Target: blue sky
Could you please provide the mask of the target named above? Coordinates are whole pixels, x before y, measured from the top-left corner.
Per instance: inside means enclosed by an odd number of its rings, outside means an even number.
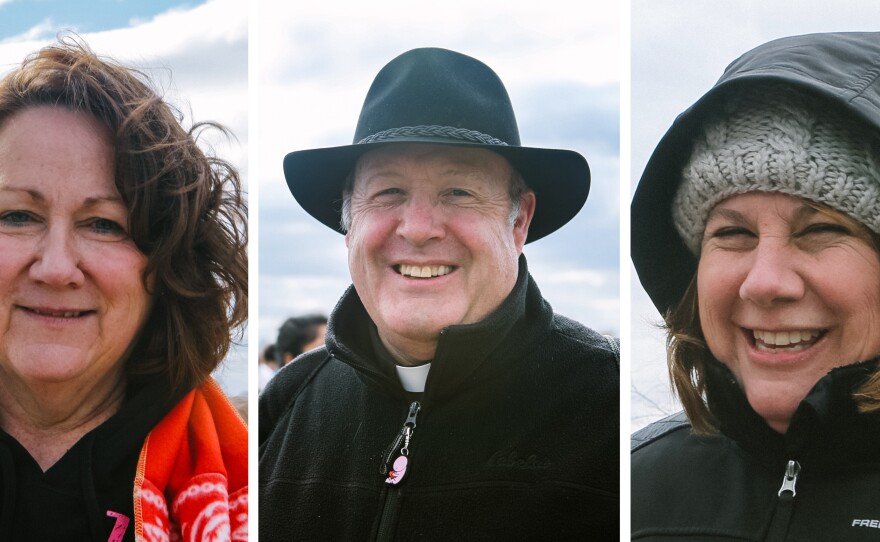
[[[80,33],[90,33],[125,27],[133,22],[147,20],[171,8],[184,9],[201,2],[181,2],[173,0],[103,0],[70,1],[66,0],[0,0],[0,41],[20,36],[33,31],[31,38],[51,38],[58,27],[74,29]]]

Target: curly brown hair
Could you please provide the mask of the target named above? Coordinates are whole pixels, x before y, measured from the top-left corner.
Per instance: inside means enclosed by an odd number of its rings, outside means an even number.
[[[697,283],[696,274],[692,279],[681,300],[667,312],[664,317],[667,334],[667,359],[669,376],[674,393],[680,400],[694,431],[705,434],[717,432],[716,421],[706,401],[706,365],[713,357],[705,340],[700,321]],[[842,223],[859,238],[872,246],[876,251],[880,252],[880,235],[874,233],[857,220],[828,206],[807,200],[808,205]],[[880,411],[880,368],[878,368],[865,383],[858,388],[853,395],[861,412]]]
[[[188,131],[181,126],[183,115],[160,97],[146,74],[98,56],[77,37],[65,37],[27,57],[21,65],[0,80],[0,124],[24,109],[43,106],[60,107],[93,117],[108,128],[115,153],[115,185],[128,209],[130,238],[148,259],[142,280],[153,298],[153,309],[131,348],[125,367],[129,377],[164,374],[172,394],[184,392],[199,384],[217,367],[229,350],[235,330],[240,331],[247,318],[247,210],[238,173],[230,163],[202,152],[197,142],[204,129],[217,129],[229,136],[225,128],[212,122],[194,124]]]

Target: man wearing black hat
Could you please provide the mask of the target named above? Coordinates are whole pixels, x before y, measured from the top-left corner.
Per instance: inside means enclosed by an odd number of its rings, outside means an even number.
[[[260,398],[260,540],[303,539],[490,539],[618,540],[618,384],[617,343],[551,311],[528,272],[522,246],[560,228],[581,209],[589,189],[589,169],[583,157],[571,151],[522,147],[508,94],[494,71],[475,59],[444,49],[415,49],[397,57],[379,72],[367,96],[352,145],[294,152],[284,158],[285,175],[294,198],[315,218],[345,235],[353,284],[336,306],[328,324],[325,348],[312,351],[280,371]]]

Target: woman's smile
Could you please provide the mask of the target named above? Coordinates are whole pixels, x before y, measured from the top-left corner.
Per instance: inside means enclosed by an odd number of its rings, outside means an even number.
[[[728,366],[741,384],[753,408],[777,430],[784,431],[797,406],[819,379],[836,367],[862,361],[880,353],[880,255],[848,218],[821,209],[801,198],[783,194],[751,192],[726,199],[714,207],[708,219],[698,267],[698,294],[700,319],[705,339],[714,357]]]

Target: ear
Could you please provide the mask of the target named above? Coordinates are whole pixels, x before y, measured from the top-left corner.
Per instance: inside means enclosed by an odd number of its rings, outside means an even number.
[[[530,191],[525,193],[521,196],[520,209],[513,225],[513,232],[515,245],[518,254],[521,254],[528,234],[528,229],[534,214],[536,203],[535,194]]]
[[[346,248],[350,248],[350,228],[349,231],[346,232],[344,237],[345,239],[345,244]]]

